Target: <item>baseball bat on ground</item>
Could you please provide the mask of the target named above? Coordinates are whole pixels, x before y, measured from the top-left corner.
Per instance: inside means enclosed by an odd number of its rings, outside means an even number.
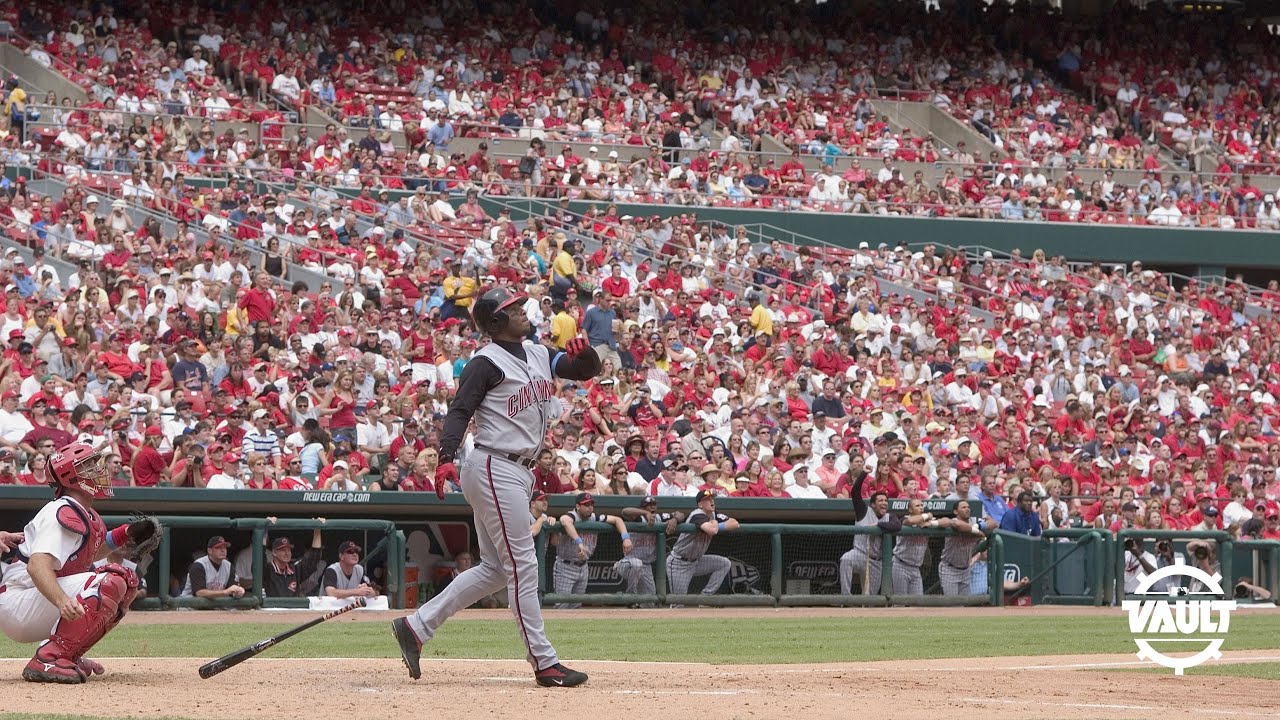
[[[354,609],[365,607],[368,602],[363,597],[343,607],[332,611],[277,635],[270,637],[209,662],[199,667],[199,674],[202,679],[207,679],[265,651],[269,648],[307,629]]]

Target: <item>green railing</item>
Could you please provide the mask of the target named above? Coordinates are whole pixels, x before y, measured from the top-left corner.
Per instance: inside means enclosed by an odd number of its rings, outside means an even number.
[[[1265,588],[1271,593],[1271,602],[1280,604],[1280,542],[1264,540],[1238,540],[1233,543],[1234,556],[1232,562],[1232,568],[1242,568],[1242,562],[1250,562],[1250,575],[1255,585]],[[1234,584],[1236,579],[1223,573],[1224,581]]]
[[[1007,600],[1004,588],[1006,562],[1019,566],[1030,580],[1025,589],[1013,590],[1010,598],[1029,591],[1034,602],[1104,605],[1124,601],[1125,540],[1171,540],[1177,547],[1190,540],[1213,540],[1224,588],[1234,588],[1239,573],[1273,594],[1269,602],[1280,602],[1280,541],[1238,541],[1225,532],[1124,530],[1115,535],[1099,528],[1047,530],[1040,539],[996,531],[974,549],[988,551],[988,592],[983,595],[900,595],[893,593],[895,536],[866,526],[752,523],[714,537],[709,553],[732,557],[734,564],[727,588],[717,588],[716,594],[670,594],[665,564],[670,548],[664,524],[627,523],[629,533],[655,535],[654,593],[644,596],[615,591],[563,595],[547,591],[546,603],[580,603],[596,605],[671,604],[727,606],[774,606],[1001,605]],[[197,516],[164,516],[161,543],[155,555],[159,579],[152,596],[139,603],[148,609],[205,608],[307,607],[306,598],[262,598],[267,533],[306,530],[375,532],[383,536],[366,552],[366,559],[386,552],[386,592],[393,607],[405,606],[405,533],[390,520],[282,518],[272,523],[265,519]],[[174,531],[248,532],[252,539],[252,590],[240,599],[181,598],[171,595],[169,581],[174,569]],[[879,594],[844,594],[839,591],[839,557],[851,548],[855,535],[878,536],[881,549],[881,585]],[[611,524],[578,522],[578,531],[598,533],[597,549],[591,568],[599,571],[621,557],[620,539]],[[896,536],[930,538],[933,559],[921,567],[926,593],[931,589],[941,540],[953,534],[949,530],[904,528]],[[550,539],[563,530],[558,526],[545,529],[537,539],[539,557],[539,589],[546,592],[554,560],[547,552]],[[108,527],[127,521],[124,516],[105,516]],[[677,532],[696,532],[695,526],[683,523]]]
[[[390,521],[358,519],[329,519],[323,522],[307,518],[281,518],[272,523],[265,519],[185,516],[164,516],[159,518],[163,528],[160,544],[155,554],[159,582],[155,594],[140,603],[142,608],[151,609],[191,608],[200,609],[273,607],[278,608],[308,607],[307,598],[263,598],[263,586],[265,543],[268,531],[313,530],[351,530],[383,532],[383,538],[365,554],[365,560],[381,552],[386,552],[386,593],[393,608],[403,608],[405,603],[405,534]],[[252,589],[239,599],[221,598],[217,599],[173,596],[170,592],[169,580],[172,575],[173,529],[227,530],[252,531]],[[122,516],[104,516],[104,521],[109,527],[128,522],[129,518]]]
[[[547,553],[550,538],[563,531],[560,527],[546,528],[537,539],[538,551],[543,560],[539,567],[539,588],[545,592],[544,603],[579,603],[596,605],[677,604],[723,606],[784,606],[807,605],[857,606],[915,605],[939,606],[952,605],[982,605],[1001,602],[1003,542],[997,537],[990,540],[989,583],[992,591],[985,595],[948,596],[938,595],[896,595],[891,592],[895,570],[893,553],[894,537],[874,527],[845,525],[757,524],[742,525],[738,530],[721,533],[714,538],[709,553],[720,554],[718,546],[740,543],[739,539],[766,538],[768,550],[758,549],[754,553],[757,564],[767,565],[767,572],[758,573],[765,586],[756,592],[733,594],[669,594],[666,573],[666,560],[669,550],[665,527],[660,524],[654,527],[641,523],[626,523],[629,533],[656,534],[654,572],[656,594],[646,595],[618,592],[567,594],[547,592],[553,561]],[[784,538],[803,536],[824,542],[824,560],[839,572],[838,557],[851,548],[854,535],[877,535],[881,544],[881,593],[875,595],[830,593],[786,592],[787,560],[784,553]],[[612,524],[581,522],[575,525],[579,532],[599,533],[596,557],[603,551],[621,557],[616,545],[618,537]],[[948,530],[905,528],[897,535],[943,538],[953,534]],[[681,533],[698,531],[694,525],[684,524],[677,530]],[[598,561],[596,567],[611,565],[611,560]],[[808,563],[810,559],[798,558],[794,563]]]
[[[1063,604],[1089,604],[1100,606],[1106,602],[1108,569],[1114,565],[1109,561],[1112,537],[1110,532],[1096,529],[1051,529],[1043,532],[1042,538],[1038,545],[1040,556],[1040,569],[1033,577],[1025,590],[1029,590],[1044,582],[1040,596],[1043,602]],[[1072,592],[1073,588],[1065,588],[1058,586],[1063,580],[1061,570],[1067,561],[1079,558],[1083,553],[1084,592]]]

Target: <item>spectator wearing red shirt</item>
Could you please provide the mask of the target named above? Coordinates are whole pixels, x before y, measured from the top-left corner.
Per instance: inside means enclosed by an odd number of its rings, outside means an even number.
[[[545,449],[539,454],[536,466],[533,470],[534,481],[533,488],[534,492],[543,492],[549,494],[555,494],[563,492],[568,492],[574,489],[571,485],[563,485],[554,469],[554,456],[551,450]]]
[[[1065,405],[1064,414],[1058,417],[1054,424],[1054,430],[1066,439],[1073,435],[1076,439],[1083,439],[1088,431],[1084,421],[1084,408],[1078,401],[1072,400]]]
[[[1098,495],[1101,491],[1102,480],[1094,464],[1094,458],[1092,454],[1083,451],[1077,456],[1075,466],[1071,472],[1077,495]]]
[[[428,447],[419,433],[419,428],[416,422],[405,422],[401,433],[391,440],[389,448],[389,453],[390,457],[399,457],[400,449],[407,446],[413,449],[415,455]]]
[[[630,295],[631,291],[631,287],[630,280],[623,276],[621,265],[614,262],[611,266],[611,275],[602,281],[601,286],[612,297],[621,299]]]
[[[271,276],[265,272],[261,272],[255,277],[254,286],[249,289],[240,300],[238,306],[246,311],[250,323],[265,322],[274,323],[277,304],[270,290]]]
[[[117,236],[113,242],[112,249],[103,256],[100,263],[106,268],[110,270],[117,270],[126,265],[132,256],[132,254],[127,247],[123,236]]]
[[[1268,540],[1280,540],[1280,514],[1270,511],[1266,514],[1263,535],[1263,539]]]
[[[164,434],[158,426],[148,426],[144,432],[143,443],[134,457],[132,466],[135,484],[140,487],[153,487],[166,480],[169,472],[168,464],[157,449],[164,440]]]
[[[650,388],[646,385],[641,385],[637,390],[637,401],[628,409],[628,414],[636,425],[643,430],[652,430],[657,428],[662,421],[666,412],[663,404],[652,399]]]

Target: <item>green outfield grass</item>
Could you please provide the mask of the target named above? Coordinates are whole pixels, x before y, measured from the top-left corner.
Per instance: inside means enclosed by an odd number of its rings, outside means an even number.
[[[1136,652],[1124,613],[1112,616],[1020,617],[1010,615],[974,618],[869,617],[829,618],[665,618],[657,611],[652,618],[548,619],[548,634],[561,656],[574,659],[707,662],[731,664],[792,663]],[[159,625],[122,625],[93,649],[94,657],[130,656],[214,658],[282,631],[290,624],[242,623],[230,613],[225,624]],[[276,657],[397,657],[386,623],[358,622],[319,625],[264,653]],[[457,620],[447,623],[424,649],[424,657],[518,659],[524,656],[512,619]],[[1280,648],[1280,614],[1260,613],[1233,616],[1225,650]],[[15,644],[0,636],[0,657],[24,657],[34,648]]]
[[[1207,664],[1186,670],[1185,675],[1234,677],[1270,680],[1280,680],[1280,662],[1234,663],[1219,663],[1211,662]],[[1140,668],[1125,668],[1124,672],[1138,672],[1150,674],[1169,674],[1171,670],[1161,667],[1144,667]]]

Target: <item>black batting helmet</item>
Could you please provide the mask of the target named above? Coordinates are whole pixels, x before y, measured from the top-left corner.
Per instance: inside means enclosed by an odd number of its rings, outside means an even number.
[[[476,300],[472,309],[472,316],[477,328],[487,334],[491,335],[504,329],[509,321],[508,309],[527,300],[525,295],[514,292],[506,288],[497,287],[486,291]]]

